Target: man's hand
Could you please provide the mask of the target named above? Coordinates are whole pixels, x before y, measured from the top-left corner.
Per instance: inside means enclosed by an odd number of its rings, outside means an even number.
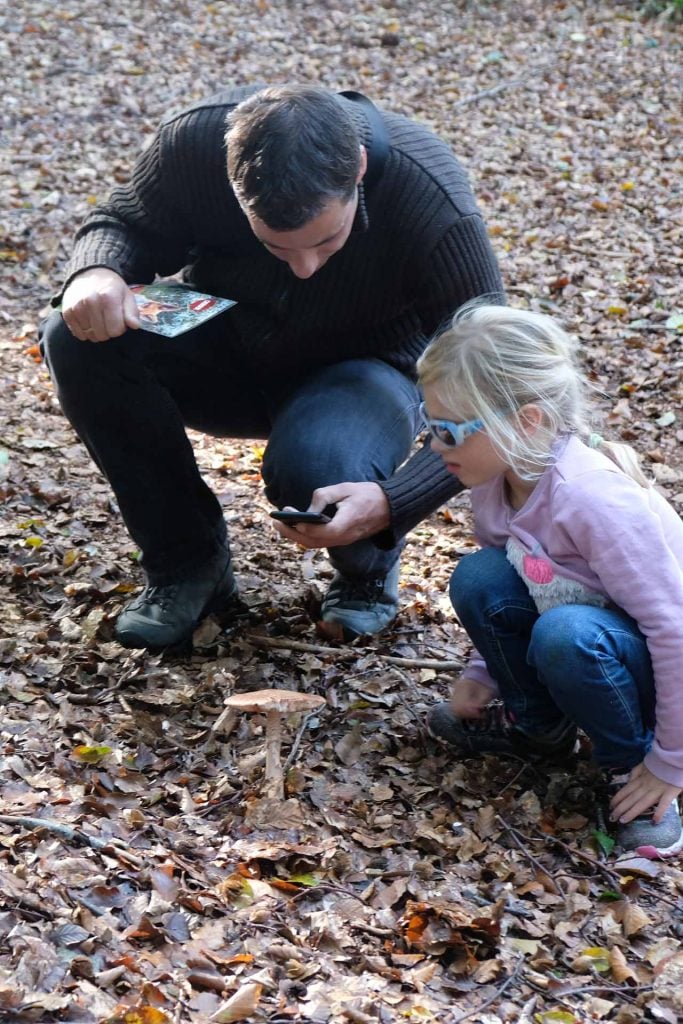
[[[106,268],[93,268],[77,275],[70,283],[64,293],[62,304],[62,315],[72,334],[81,341],[101,342],[123,335],[128,328],[137,329],[141,325],[134,296],[122,278],[115,272]]]
[[[650,808],[655,807],[653,819],[656,824],[660,822],[670,804],[681,793],[681,788],[667,783],[657,778],[642,762],[632,770],[628,781],[611,800],[611,815],[613,819],[625,824],[642,814]]]
[[[295,528],[276,522],[274,527],[282,536],[308,548],[344,546],[359,540],[368,538],[387,528],[390,523],[389,505],[386,496],[378,484],[371,482],[349,482],[320,488],[313,492],[311,503],[307,511],[321,512],[329,505],[336,505],[337,510],[331,522],[325,525],[300,524]]]
[[[480,718],[483,710],[493,699],[495,695],[490,687],[478,681],[462,677],[455,681],[451,694],[450,701],[451,710],[458,718],[473,719]]]

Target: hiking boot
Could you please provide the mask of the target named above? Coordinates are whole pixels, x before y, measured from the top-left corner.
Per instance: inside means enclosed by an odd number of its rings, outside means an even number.
[[[683,827],[677,799],[674,799],[666,811],[661,821],[656,824],[652,819],[652,810],[641,815],[627,823],[611,822],[616,844],[622,851],[634,852],[640,856],[651,859],[659,859],[671,857],[683,850]],[[618,769],[604,771],[604,776],[609,818],[609,801],[629,780],[630,772]]]
[[[199,622],[206,616],[213,613],[218,614],[238,610],[237,588],[229,557],[222,556],[206,565],[202,570],[180,581],[161,586],[148,584],[140,595],[127,604],[117,621],[115,631],[116,638],[123,646],[131,648],[146,648],[152,651],[189,644]]]
[[[482,717],[477,719],[462,719],[454,713],[449,702],[442,702],[429,709],[426,722],[428,732],[434,738],[443,742],[465,756],[475,756],[486,754],[511,755],[533,761],[547,761],[562,764],[570,760],[576,749],[577,727],[566,718],[550,733],[539,735],[531,735],[518,728],[510,720],[501,701],[493,701],[483,710]]]
[[[397,615],[398,607],[398,587],[400,566],[398,560],[386,577],[371,579],[350,579],[337,572],[322,603],[321,620],[317,625],[321,633],[334,639],[352,640],[363,635],[376,634],[391,624]]]

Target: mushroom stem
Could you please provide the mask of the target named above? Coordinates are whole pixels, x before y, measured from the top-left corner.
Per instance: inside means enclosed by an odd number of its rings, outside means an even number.
[[[280,800],[284,800],[284,780],[281,759],[281,713],[274,709],[267,711],[266,724],[266,758],[264,786],[267,796]]]

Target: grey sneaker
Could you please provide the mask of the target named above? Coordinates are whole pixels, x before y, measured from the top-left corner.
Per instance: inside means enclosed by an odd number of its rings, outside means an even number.
[[[349,579],[337,572],[322,603],[321,620],[317,625],[321,633],[334,639],[351,640],[363,635],[376,634],[391,624],[397,615],[398,607],[398,587],[400,566],[398,560],[385,578],[369,579]]]
[[[623,851],[634,852],[643,857],[651,859],[659,859],[671,857],[683,850],[683,826],[677,800],[673,800],[659,824],[653,821],[651,813],[644,814],[627,823],[616,822],[613,826],[617,846]],[[604,771],[605,786],[608,802],[628,781],[630,772],[618,769]]]
[[[177,582],[162,586],[147,585],[142,593],[127,604],[117,621],[115,630],[116,638],[123,646],[131,648],[146,648],[153,651],[189,644],[193,633],[200,621],[209,614],[227,614],[238,609],[237,586],[233,575],[229,555],[208,564],[195,574]]]
[[[477,756],[488,753],[502,755],[511,755],[533,761],[548,761],[559,764],[567,763],[575,752],[577,740],[577,728],[570,720],[564,720],[550,733],[543,735],[531,735],[517,728],[509,719],[501,701],[493,701],[484,710],[482,717],[478,719],[466,719],[458,717],[452,710],[449,702],[442,702],[432,707],[428,713],[426,723],[428,732],[432,737],[445,743],[464,756]]]

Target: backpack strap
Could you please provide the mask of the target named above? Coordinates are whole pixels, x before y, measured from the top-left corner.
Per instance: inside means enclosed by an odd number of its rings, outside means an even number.
[[[340,92],[339,95],[361,106],[369,126],[369,143],[367,147],[367,169],[363,179],[363,184],[366,191],[371,188],[381,176],[386,160],[389,154],[390,145],[388,136],[384,122],[378,109],[367,97],[357,91],[350,90]]]

